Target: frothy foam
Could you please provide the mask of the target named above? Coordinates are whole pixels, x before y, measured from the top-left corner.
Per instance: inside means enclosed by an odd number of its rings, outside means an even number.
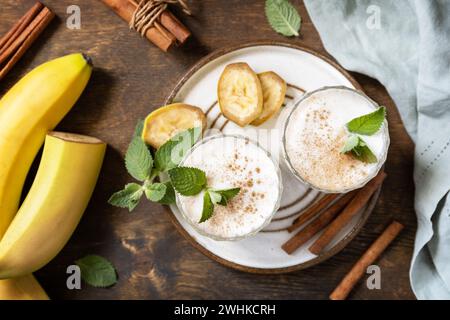
[[[341,88],[329,88],[314,93],[300,102],[292,114],[287,125],[285,135],[285,149],[291,165],[301,178],[316,188],[333,192],[342,192],[360,186],[376,173],[381,163],[368,164],[355,159],[350,155],[341,153],[347,137],[346,123],[355,118],[374,111],[376,108],[371,101],[356,92]],[[384,158],[388,145],[387,132],[383,129],[374,135],[362,137],[379,161]]]
[[[215,238],[226,239],[242,237],[258,230],[268,222],[278,205],[280,194],[280,179],[278,173],[278,169],[265,151],[247,139],[231,136],[212,137],[204,141],[193,149],[183,162],[183,166],[197,167],[205,171],[208,181],[208,186],[214,189],[223,189],[241,187],[240,193],[225,206],[215,205],[213,217],[203,223],[199,223],[203,206],[203,192],[193,197],[185,197],[178,194],[178,203],[187,219],[202,232]]]

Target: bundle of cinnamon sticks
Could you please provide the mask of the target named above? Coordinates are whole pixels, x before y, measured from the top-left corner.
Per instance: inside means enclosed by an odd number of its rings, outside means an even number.
[[[321,199],[308,210],[301,215],[288,229],[289,233],[303,226],[301,230],[285,243],[282,245],[282,249],[289,254],[291,254],[321,231],[325,230],[314,243],[309,247],[309,251],[317,255],[321,254],[325,248],[329,245],[336,236],[349,222],[367,203],[386,177],[385,172],[381,172],[362,188],[346,194],[340,197],[335,194],[327,195]]]
[[[0,80],[6,75],[38,37],[54,17],[54,13],[38,1],[30,10],[16,22],[13,26],[0,40]]]
[[[327,246],[336,238],[339,233],[351,220],[360,210],[366,206],[372,196],[385,179],[386,173],[381,172],[362,188],[348,193],[341,196],[334,194],[328,194],[323,197],[299,216],[288,229],[289,233],[301,228],[302,229],[281,246],[286,253],[291,254],[323,230],[322,233],[309,248],[309,251],[314,254],[319,255],[324,252]],[[403,225],[398,222],[393,221],[356,263],[332,293],[329,299],[336,300],[341,300],[346,298],[352,289],[365,273],[368,266],[372,264],[383,252],[399,233],[403,229]]]
[[[145,33],[145,37],[163,51],[166,52],[175,45],[183,44],[191,35],[191,33],[186,26],[179,21],[170,11],[168,8],[162,12],[154,23]],[[131,21],[135,12],[138,7],[138,0],[102,0],[104,4],[111,8],[115,13],[128,23]]]

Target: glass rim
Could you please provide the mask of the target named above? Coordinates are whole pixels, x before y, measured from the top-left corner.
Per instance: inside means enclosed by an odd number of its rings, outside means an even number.
[[[272,157],[271,153],[264,148],[256,141],[246,136],[238,134],[226,134],[223,133],[219,134],[215,134],[201,139],[189,150],[179,164],[181,167],[190,154],[201,145],[215,139],[231,137],[232,138],[248,141],[264,152],[272,162],[278,179],[278,196],[275,202],[271,213],[261,225],[257,228],[248,233],[232,237],[225,237],[211,234],[199,228],[198,223],[190,219],[185,212],[180,202],[180,196],[176,191],[176,205],[183,218],[195,231],[204,236],[217,241],[233,241],[242,240],[257,234],[259,232],[270,223],[275,214],[277,213],[280,206],[283,189],[282,177],[279,163]]]
[[[382,155],[379,160],[375,171],[364,179],[360,183],[345,189],[339,190],[334,190],[318,187],[313,184],[302,177],[293,166],[286,149],[286,133],[291,117],[301,103],[315,93],[333,89],[346,90],[357,94],[365,99],[376,109],[381,106],[363,92],[359,90],[344,86],[324,86],[312,91],[309,91],[304,94],[295,102],[286,119],[283,126],[282,141],[282,156],[290,171],[299,181],[315,190],[325,193],[346,193],[360,188],[365,185],[377,175],[383,166],[387,158],[390,141],[387,118],[384,120],[382,126],[384,141],[384,149]]]

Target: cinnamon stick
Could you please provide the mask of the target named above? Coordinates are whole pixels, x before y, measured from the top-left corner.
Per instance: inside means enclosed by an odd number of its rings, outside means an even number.
[[[161,14],[160,19],[160,21],[163,26],[173,34],[180,43],[181,44],[185,43],[187,39],[191,36],[191,32],[168,10],[166,10]]]
[[[294,220],[292,225],[286,229],[289,230],[287,231],[291,232],[295,230],[309,220],[315,216],[323,209],[326,207],[340,195],[338,194],[327,194],[312,205],[301,214],[298,218]]]
[[[2,38],[0,41],[0,54],[2,54],[17,38],[33,19],[42,9],[44,7],[42,3],[37,2],[28,10]]]
[[[385,173],[381,171],[377,176],[370,181],[362,188],[358,192],[349,204],[325,230],[321,235],[312,245],[309,249],[310,252],[314,254],[319,255],[322,251],[334,238],[348,223],[367,203],[373,194],[386,177]]]
[[[50,11],[48,8],[44,8],[31,22],[20,34],[0,55],[0,64],[4,63],[12,53],[16,51],[20,46],[29,36],[35,29],[45,18],[46,16]]]
[[[128,23],[131,21],[133,14],[137,7],[137,5],[135,2],[131,2],[127,0],[103,0],[101,1],[114,10],[115,13]],[[166,33],[162,33],[159,29],[155,27],[150,27],[147,31],[145,35],[147,39],[161,49],[162,51],[166,52],[173,46],[174,42],[168,37]]]
[[[314,236],[329,224],[334,218],[351,200],[355,195],[357,191],[353,191],[346,194],[339,199],[331,206],[324,211],[314,220],[304,228],[297,233],[297,234],[282,245],[282,248],[286,253],[291,254],[295,251],[301,246],[310,240]]]
[[[152,27],[147,30],[145,36],[149,40],[165,52],[166,52],[175,44],[177,39],[180,43],[184,43],[190,35],[190,31],[172,14],[166,9]],[[128,23],[130,22],[137,7],[138,7],[138,3],[133,0],[103,0],[101,1],[114,10],[116,14]]]
[[[54,17],[54,13],[49,9],[47,7],[43,7],[41,11],[31,22],[22,32],[21,34],[17,36],[15,40],[7,47],[5,42],[3,54],[0,55],[0,61],[5,64],[0,70],[0,80],[5,76],[20,59],[23,55],[42,32]],[[23,20],[28,22],[28,19]],[[38,7],[36,6],[31,9]]]
[[[366,271],[368,266],[372,265],[377,259],[397,236],[404,227],[403,225],[396,221],[393,221],[376,240],[356,263],[349,272],[343,279],[334,291],[330,295],[330,300],[344,300],[348,295],[358,281],[359,281]]]

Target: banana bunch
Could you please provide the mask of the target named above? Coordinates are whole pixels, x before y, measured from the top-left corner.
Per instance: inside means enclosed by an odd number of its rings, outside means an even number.
[[[0,299],[13,299],[20,298],[43,299],[48,297],[31,274],[49,262],[63,247],[75,229],[87,205],[92,193],[103,161],[106,145],[97,139],[78,135],[53,132],[49,133],[67,113],[78,99],[88,82],[92,69],[89,59],[81,54],[72,54],[43,64],[33,70],[20,80],[0,101],[0,280],[0,292]],[[45,139],[45,144],[42,159],[34,182],[27,196],[19,210],[19,203],[24,181],[32,163]]]
[[[218,100],[221,111],[225,117],[242,127],[249,125],[259,126],[277,113],[280,109],[284,101],[287,88],[286,82],[278,75],[272,71],[256,74],[247,63],[240,62],[227,65],[221,75],[218,84]]]

